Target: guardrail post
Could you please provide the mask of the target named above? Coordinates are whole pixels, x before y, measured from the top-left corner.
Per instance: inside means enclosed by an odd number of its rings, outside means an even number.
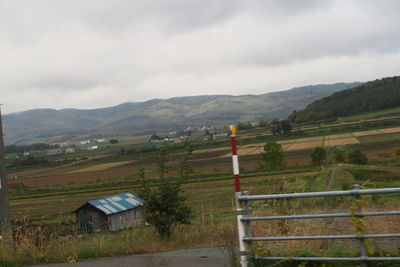
[[[253,266],[253,258],[254,254],[252,241],[246,241],[244,245],[245,245],[245,249],[247,258],[249,260],[250,258],[250,261],[248,261],[248,266]],[[244,225],[245,233],[245,237],[249,238],[253,237],[252,226],[251,221],[242,221]],[[247,217],[251,217],[251,210],[250,203],[248,200],[244,200],[243,203],[243,207],[244,207],[243,211],[243,215]],[[245,191],[241,194],[246,196],[249,194],[248,191]]]
[[[238,198],[243,194],[240,192],[235,192],[236,200],[236,213],[238,230],[239,240],[239,249],[240,263],[241,267],[248,267],[247,254],[246,249],[247,251],[247,245],[245,241],[243,239],[245,238],[246,234],[246,230],[245,223],[241,220],[243,217],[244,212],[245,214],[244,204],[242,200],[241,202]]]
[[[364,235],[365,233],[365,227],[362,221],[361,223],[361,218],[363,218],[363,216],[355,215],[357,218],[356,223],[356,235]],[[365,243],[365,238],[358,237],[359,244],[360,250],[360,257],[362,258],[366,258],[368,257]],[[359,214],[362,213],[362,210],[360,202],[362,197],[358,194],[356,194],[355,197],[356,201],[355,205],[355,209],[353,210],[355,214]],[[359,184],[355,184],[354,186],[354,190],[360,190],[360,186]],[[366,261],[364,261],[360,263],[363,267],[367,267],[368,265]],[[358,224],[362,224],[363,225],[357,225]]]

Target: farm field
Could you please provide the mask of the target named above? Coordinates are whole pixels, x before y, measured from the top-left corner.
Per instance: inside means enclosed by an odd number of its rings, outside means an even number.
[[[122,162],[117,162],[105,163],[87,167],[85,168],[75,170],[67,172],[66,174],[80,173],[85,172],[100,171],[115,167],[131,163],[135,162],[133,161],[120,161]]]
[[[323,145],[323,141],[317,141],[303,142],[299,141],[299,142],[294,143],[290,145],[285,149],[288,150],[298,150],[311,149],[315,147],[318,147]]]
[[[261,142],[259,136],[249,139],[238,139],[238,149],[242,189],[252,194],[319,191],[349,189],[357,182],[367,188],[400,186],[400,180],[394,177],[400,177],[400,159],[396,153],[400,146],[400,127],[348,132],[329,132],[321,135],[285,136],[281,139],[270,136],[284,147],[285,155],[285,165],[276,170],[265,170],[260,154],[266,142]],[[158,152],[152,151],[122,155],[117,151],[109,149],[107,153],[100,153],[93,158],[89,154],[85,154],[86,159],[53,167],[16,170],[9,174],[10,182],[25,185],[21,188],[16,187],[11,190],[11,207],[14,220],[33,222],[52,227],[56,226],[64,231],[73,228],[75,218],[72,212],[89,200],[124,192],[139,193],[141,182],[138,174],[141,168],[145,168],[145,176],[149,184],[153,185],[159,181]],[[197,145],[190,163],[193,171],[181,185],[188,204],[194,211],[194,228],[200,222],[213,231],[211,239],[198,239],[197,235],[190,244],[201,244],[201,246],[220,245],[226,226],[234,232],[233,207],[233,184],[230,147],[228,141],[217,143],[218,147],[208,144],[207,148]],[[330,155],[328,163],[321,167],[311,166],[310,152],[317,146],[324,146],[328,150],[336,146],[361,149],[368,157],[371,163],[366,166],[333,163]],[[274,202],[255,202],[253,208],[257,215],[291,213],[314,209],[347,209],[350,203],[346,200],[336,203],[331,200],[321,201],[304,200],[288,205],[278,205]],[[286,227],[272,223],[268,229],[258,222],[253,225],[255,233],[268,234],[272,231],[280,236],[300,229],[314,233],[326,221],[310,224],[287,222]],[[170,149],[166,177],[173,177],[179,174],[179,168],[184,149]],[[351,223],[344,221],[336,221],[319,232],[330,234],[329,227],[351,234]],[[381,229],[386,232],[394,231],[393,225],[369,219],[370,231]],[[384,202],[387,209],[398,206],[398,197],[393,197]],[[380,210],[383,202],[370,202],[373,210]],[[316,249],[314,243],[300,243],[309,249]],[[159,251],[165,244],[149,251]],[[192,236],[200,230],[187,233]],[[393,224],[400,223],[398,220],[391,220]],[[148,236],[154,235],[148,229]],[[294,211],[290,205],[297,207]],[[177,249],[184,245],[176,245]]]
[[[8,177],[18,177],[17,181],[28,187],[38,188],[48,186],[61,186],[71,184],[75,185],[91,183],[100,183],[117,180],[134,182],[141,167],[145,167],[147,177],[157,177],[158,173],[156,161],[156,155],[152,156],[146,156],[147,160],[133,158],[118,161],[108,162],[87,161],[76,165],[72,164],[64,167],[50,168],[41,168],[10,173]],[[307,165],[310,161],[308,151],[318,146],[324,146],[329,147],[349,145],[361,145],[372,142],[378,142],[382,139],[387,141],[388,135],[397,135],[400,131],[400,127],[386,129],[319,136],[292,139],[277,141],[282,144],[285,151],[289,153],[286,159],[288,166]],[[224,173],[229,174],[231,170],[230,152],[223,154],[226,150],[230,151],[230,147],[221,147],[212,149],[201,149],[195,150],[195,156],[192,162],[194,174],[202,177],[208,173],[209,176],[218,175]],[[240,161],[240,166],[244,172],[257,170],[262,164],[260,157],[256,157],[263,151],[264,142],[256,142],[251,144],[239,145],[238,154],[242,157]],[[368,156],[377,157],[385,153],[394,153],[396,146],[380,146],[365,147],[365,152]],[[166,175],[174,175],[178,172],[174,166],[179,160],[174,159],[171,163],[171,167]],[[291,156],[291,152],[297,152]],[[171,158],[176,158],[172,154]],[[355,136],[359,136],[360,140]],[[207,155],[206,159],[203,155]]]
[[[28,214],[30,218],[39,219],[54,219],[58,217],[70,216],[73,211],[88,200],[99,198],[105,195],[117,194],[125,191],[113,189],[114,190],[71,194],[65,194],[61,193],[55,196],[51,196],[39,197],[31,199],[16,199],[11,201],[11,206],[13,211],[13,215],[17,218],[22,218]],[[184,184],[183,187],[192,207],[203,207],[203,211],[215,213],[226,212],[230,211],[231,207],[233,184],[233,180],[229,178],[222,180],[198,182]],[[317,173],[313,171],[311,172],[289,173],[282,175],[266,175],[242,178],[242,182],[245,189],[252,192],[260,187],[264,188],[264,184],[277,179],[296,179],[300,177],[306,177]],[[136,195],[138,188],[134,186],[129,189],[124,189]],[[208,207],[209,201],[214,201],[218,202],[218,206]],[[203,198],[205,191],[208,197]],[[196,194],[200,191],[202,191],[201,195]]]
[[[400,180],[392,180],[393,175],[400,175],[400,170],[395,165],[382,168],[378,165],[364,166],[359,166],[348,164],[341,164],[325,168],[309,171],[295,170],[288,172],[283,171],[278,174],[260,174],[252,176],[241,178],[242,190],[248,191],[252,194],[258,194],[330,190],[339,190],[343,187],[349,188],[355,183],[363,183],[367,187],[400,186]],[[212,181],[201,181],[184,183],[183,188],[188,204],[194,209],[196,221],[192,227],[197,227],[199,221],[214,233],[207,239],[195,239],[202,247],[213,246],[223,244],[215,235],[225,237],[220,229],[234,228],[235,221],[230,219],[233,215],[233,178],[227,178],[222,180]],[[58,222],[69,225],[75,221],[71,213],[88,200],[123,192],[130,192],[137,195],[138,186],[130,188],[118,188],[96,192],[77,192],[73,194],[60,193],[52,196],[39,196],[32,198],[13,198],[11,202],[14,218],[25,221],[29,214],[30,220],[45,221],[53,224]],[[310,223],[296,222],[289,222],[283,226],[273,222],[267,227],[262,223],[253,223],[254,233],[258,235],[271,235],[284,236],[290,234],[296,235],[300,234],[299,229],[308,233],[330,234],[334,231],[343,234],[353,234],[351,220],[341,219],[329,220],[315,220]],[[320,210],[322,206],[328,212],[333,209],[345,210],[350,208],[345,199],[335,203],[332,199],[316,201],[307,199],[296,202],[292,202],[290,206],[283,206],[273,202],[255,202],[253,207],[254,213],[258,216],[274,214],[302,213],[306,210]],[[400,219],[391,217],[384,221],[378,218],[367,219],[368,232],[373,233],[380,231],[387,233],[395,231]],[[373,211],[382,210],[380,206],[383,202],[386,210],[394,210],[398,200],[389,198],[384,203],[382,199],[370,204]],[[329,247],[329,243],[313,242],[304,243],[300,244],[309,249],[324,250]],[[294,249],[295,243],[285,248]],[[150,251],[157,251],[162,248],[157,247]],[[149,231],[148,235],[155,235]],[[200,230],[191,230],[192,233]],[[179,227],[177,231],[183,231]],[[280,247],[276,244],[275,249]],[[332,172],[333,168],[337,169]]]
[[[400,127],[396,127],[394,128],[389,128],[377,130],[372,130],[347,133],[331,135],[302,138],[295,139],[283,140],[276,142],[282,145],[284,150],[290,151],[295,150],[299,150],[312,149],[319,146],[331,147],[336,146],[349,145],[354,144],[358,144],[365,141],[373,141],[377,142],[381,140],[385,139],[384,135],[390,133],[400,133]],[[244,145],[238,147],[238,155],[253,155],[261,153],[265,142],[261,143],[257,143]],[[215,149],[206,149],[195,152],[197,153],[230,150],[230,147],[223,147]],[[373,139],[358,139],[358,137],[369,137],[374,135]],[[221,157],[230,157],[232,153],[226,153]]]
[[[96,163],[96,161],[77,164],[69,164],[65,167],[49,168],[43,168],[13,172],[9,173],[9,178],[18,177],[16,181],[20,182],[29,187],[54,186],[54,185],[75,184],[100,181],[116,179],[124,177],[131,177],[137,174],[141,167],[146,167],[149,177],[155,177],[158,175],[157,164],[145,162],[135,159],[113,162],[102,162]],[[310,150],[319,146],[331,147],[349,145],[362,145],[365,143],[396,140],[400,139],[400,127],[386,129],[320,136],[284,140],[278,141],[287,152],[295,151]],[[220,148],[200,149],[194,151],[195,158],[193,162],[195,173],[209,172],[212,170],[211,174],[217,171],[229,171],[231,168],[229,159],[231,156],[230,147],[218,147]],[[254,156],[259,155],[263,150],[264,142],[258,142],[253,144],[239,145],[238,152],[238,156]],[[257,160],[259,161],[252,164],[245,161],[240,166],[246,169],[257,168],[261,163],[261,159]],[[374,153],[373,155],[383,153],[393,153],[395,147],[391,149],[386,149],[375,147],[374,151],[383,151]],[[292,159],[290,157],[286,160],[290,165],[295,164],[298,159],[300,164],[304,164],[308,160],[301,160],[297,157]],[[176,169],[172,167],[169,171],[169,175],[176,174]],[[228,158],[220,162],[212,158]],[[309,157],[308,152],[304,152],[304,158]],[[205,154],[206,158],[212,160],[201,160]],[[209,164],[212,164],[211,169]]]
[[[334,146],[340,146],[345,145],[356,144],[360,143],[356,138],[352,137],[347,137],[349,138],[343,138],[331,139],[327,139],[324,141],[324,145],[325,147]]]
[[[350,138],[354,136],[350,133],[346,133],[344,134],[329,135],[324,137],[326,141],[326,139],[333,139],[346,138]]]

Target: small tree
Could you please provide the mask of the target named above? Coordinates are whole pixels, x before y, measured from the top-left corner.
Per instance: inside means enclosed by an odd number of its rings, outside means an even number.
[[[287,120],[281,120],[280,123],[280,128],[283,133],[283,134],[287,134],[291,132],[292,131],[292,127],[289,121]]]
[[[283,149],[281,145],[275,142],[267,142],[264,147],[264,151],[261,155],[263,159],[265,167],[269,169],[275,169],[284,165],[284,156]]]
[[[321,166],[323,162],[326,158],[326,150],[322,147],[316,147],[312,153],[311,152],[312,164],[314,165]]]
[[[246,122],[242,122],[237,125],[237,130],[245,130],[252,129],[253,127],[250,123]]]
[[[154,226],[161,237],[165,238],[169,238],[177,224],[189,224],[192,217],[192,210],[185,204],[186,198],[181,194],[182,192],[179,181],[170,181],[170,179],[162,178],[160,184],[154,188],[144,186],[144,192],[142,192],[141,196],[145,202],[144,209],[147,222]]]
[[[159,153],[158,167],[160,172],[160,177],[163,178],[165,173],[168,171],[167,163],[168,161],[168,157],[167,148],[164,146],[160,148]]]
[[[145,171],[143,167],[139,172],[139,176],[142,182],[142,187],[139,194],[144,201],[144,211],[147,222],[154,226],[156,230],[162,238],[169,238],[177,224],[189,224],[192,217],[192,211],[186,204],[186,198],[182,194],[181,185],[182,179],[173,179],[161,178],[160,183],[156,186],[150,187],[145,179]]]
[[[354,150],[353,150],[348,153],[347,156],[349,162],[355,164],[366,164],[368,163],[368,159],[367,156],[358,149]]]
[[[335,162],[340,163],[342,163],[346,161],[346,151],[344,150],[339,149],[335,149],[333,152],[333,157],[335,161]]]
[[[275,136],[280,134],[281,132],[281,126],[279,120],[280,119],[274,118],[271,122],[271,131],[274,136],[275,134]]]
[[[289,121],[287,120],[280,120],[276,118],[271,121],[271,131],[273,135],[277,135],[286,134],[290,133],[292,131],[292,127]]]
[[[268,126],[268,122],[263,120],[260,121],[258,126],[261,127],[267,127]]]
[[[189,161],[193,159],[193,147],[191,143],[189,142],[185,142],[185,151],[182,160],[180,161],[179,168],[180,175],[182,179],[186,178],[188,176],[193,173],[193,169]]]

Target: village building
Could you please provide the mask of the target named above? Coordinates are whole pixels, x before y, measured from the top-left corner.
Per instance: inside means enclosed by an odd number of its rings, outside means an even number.
[[[46,155],[48,156],[52,156],[59,155],[63,153],[61,149],[57,148],[58,149],[52,149],[46,150]]]
[[[212,137],[213,140],[221,139],[229,137],[228,136],[228,134],[224,133],[226,134],[213,134]]]
[[[137,226],[144,222],[142,207],[144,204],[143,200],[129,193],[124,193],[116,195],[110,196],[103,198],[89,201],[74,211],[80,231],[85,232],[116,231]]]
[[[73,148],[68,148],[65,150],[66,151],[64,152],[69,154],[70,153],[74,153],[75,151],[75,149]]]

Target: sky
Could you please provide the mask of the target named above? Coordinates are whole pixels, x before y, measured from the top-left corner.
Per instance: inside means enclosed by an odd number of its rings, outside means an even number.
[[[126,102],[137,102],[157,98],[213,94],[259,94],[312,84],[363,81],[399,75],[400,67],[400,0],[263,0],[258,1],[228,0],[208,1],[200,0],[36,0],[0,0],[0,99],[3,114],[38,108],[97,108],[111,106]]]

